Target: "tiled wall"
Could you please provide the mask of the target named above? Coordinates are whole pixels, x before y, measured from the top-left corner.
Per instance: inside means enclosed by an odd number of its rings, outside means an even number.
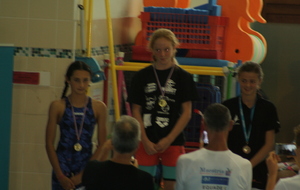
[[[76,12],[76,1],[72,0],[66,0],[62,1],[56,0],[0,0],[0,23],[1,29],[0,42],[14,45],[15,49],[14,66],[14,70],[31,71],[46,71],[51,73],[50,78],[50,86],[18,85],[14,83],[13,90],[13,100],[11,130],[11,144],[9,186],[11,190],[50,189],[51,169],[45,150],[44,136],[47,119],[48,106],[52,100],[58,99],[63,87],[63,78],[66,67],[72,60],[72,52],[76,46],[76,29],[77,25]],[[39,56],[45,54],[51,55],[50,49],[55,52],[55,56]]]

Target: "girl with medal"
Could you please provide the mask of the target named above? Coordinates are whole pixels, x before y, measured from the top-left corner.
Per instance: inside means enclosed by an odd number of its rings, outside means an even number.
[[[267,169],[265,159],[270,151],[274,149],[275,135],[279,130],[280,125],[275,105],[274,104],[260,96],[258,92],[263,79],[263,72],[261,67],[259,64],[251,62],[245,62],[238,68],[237,75],[241,91],[241,95],[237,97],[224,101],[223,104],[229,108],[232,118],[235,122],[232,131],[230,131],[228,139],[228,146],[231,151],[245,158],[250,160],[253,168],[253,174],[252,189],[265,189],[267,178]]]
[[[91,81],[91,70],[86,63],[79,61],[74,61],[68,68],[65,77],[65,87],[61,99],[52,102],[49,109],[49,115],[46,130],[46,149],[49,160],[53,168],[52,181],[52,190],[76,189],[81,187],[81,180],[82,172],[87,162],[90,160],[100,159],[100,149],[106,138],[106,122],[107,110],[106,105],[102,102],[91,98],[86,95],[87,90]],[[92,138],[96,124],[97,126],[97,135],[98,145],[94,153],[92,151]],[[60,137],[56,149],[55,146],[55,140],[58,127],[60,131]],[[70,87],[70,95],[65,96],[69,85]]]
[[[142,142],[135,156],[139,162],[139,168],[150,173],[154,178],[157,166],[162,163],[162,176],[164,180],[164,190],[173,190],[176,178],[175,169],[177,158],[184,153],[184,140],[183,131],[191,117],[192,101],[197,99],[197,94],[196,87],[192,75],[181,68],[178,64],[175,58],[176,48],[179,44],[178,40],[172,31],[167,29],[158,29],[152,35],[149,40],[148,47],[153,56],[153,64],[137,72],[133,78],[129,91],[128,102],[132,103],[132,112],[134,117],[139,121],[141,128]]]

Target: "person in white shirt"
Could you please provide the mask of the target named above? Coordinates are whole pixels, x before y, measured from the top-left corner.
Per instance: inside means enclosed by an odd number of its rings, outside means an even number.
[[[188,153],[180,156],[177,162],[176,169],[176,183],[175,190],[193,190],[212,189],[233,190],[237,189],[242,190],[251,190],[252,172],[252,167],[250,161],[230,151],[227,146],[227,142],[228,132],[232,129],[233,123],[228,108],[221,104],[217,103],[208,106],[204,113],[204,118],[201,122],[208,134],[209,144],[205,147],[193,152]]]
[[[296,190],[300,189],[300,174],[298,171],[298,175],[292,176],[294,177],[280,178],[276,185],[278,170],[278,166],[279,156],[274,153],[276,152],[272,151],[266,161],[268,169],[269,174],[268,176],[268,180],[266,190]],[[294,128],[294,130],[296,146],[297,147],[295,151],[296,155],[294,158],[297,165],[300,166],[300,125],[299,125]]]

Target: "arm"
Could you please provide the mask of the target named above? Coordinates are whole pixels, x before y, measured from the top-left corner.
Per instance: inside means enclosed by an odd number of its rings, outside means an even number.
[[[172,130],[167,136],[163,138],[156,144],[155,149],[159,152],[164,152],[177,137],[184,129],[189,121],[191,117],[192,101],[182,102],[182,113]]]
[[[64,175],[60,167],[60,166],[54,146],[56,134],[57,124],[60,118],[60,110],[63,110],[62,105],[59,101],[56,101],[52,102],[49,109],[47,126],[46,127],[46,151],[51,165],[57,178],[64,189],[74,189],[75,187],[74,183],[67,177]]]
[[[270,152],[269,156],[266,160],[267,168],[268,166],[268,178],[267,183],[266,190],[273,190],[275,187],[277,179],[278,171],[278,162],[279,158],[274,152]]]
[[[104,161],[107,160],[109,155],[113,149],[112,142],[111,144],[111,139],[108,139],[103,145],[101,148],[100,154],[99,155],[99,159],[100,161]]]
[[[266,158],[270,151],[272,151],[274,147],[275,137],[275,131],[273,130],[268,130],[270,131],[266,131],[265,138],[265,143],[262,147],[253,157],[250,161],[252,165],[252,167],[254,167],[261,162]]]
[[[107,132],[106,128],[107,118],[107,108],[105,104],[103,102],[99,101],[94,101],[95,107],[96,118],[98,130],[97,128],[97,137],[98,145],[96,150],[92,156],[90,160],[96,160],[103,161],[107,159],[109,152],[108,150],[104,156],[103,151],[101,155],[101,151],[102,147],[106,141],[107,139]]]
[[[155,144],[150,141],[147,136],[145,130],[143,119],[141,113],[141,109],[142,109],[140,105],[134,104],[132,106],[132,113],[134,118],[139,122],[141,131],[141,140],[146,151],[148,155],[151,155],[157,153],[157,152],[154,147]]]

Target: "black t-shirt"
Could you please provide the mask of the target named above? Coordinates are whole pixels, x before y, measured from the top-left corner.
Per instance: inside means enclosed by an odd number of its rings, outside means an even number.
[[[183,102],[197,100],[198,97],[195,83],[191,74],[187,72],[178,66],[175,66],[172,76],[166,85],[165,84],[171,70],[171,68],[166,70],[156,70],[161,86],[165,88],[164,98],[167,102],[167,106],[163,107],[159,106],[158,102],[161,97],[162,93],[158,85],[152,65],[137,72],[132,81],[129,91],[128,102],[142,106],[142,115],[147,136],[152,143],[157,143],[159,140],[168,135],[173,128],[181,114],[181,106]],[[171,145],[184,145],[184,137],[182,132]]]
[[[256,104],[252,122],[252,129],[250,134],[249,143],[249,147],[251,148],[251,152],[249,154],[245,154],[242,147],[246,145],[246,141],[244,135],[241,118],[239,106],[239,96],[225,101],[222,103],[230,110],[231,116],[235,123],[234,124],[233,129],[229,132],[228,141],[228,146],[231,151],[249,160],[258,152],[265,142],[265,135],[267,131],[272,130],[276,133],[279,131],[280,125],[277,113],[276,108],[273,103],[258,96],[257,97]],[[267,177],[267,169],[265,161],[263,161],[255,167],[254,166],[253,173],[253,187],[260,188],[265,188]],[[242,107],[244,115],[246,128],[248,130],[250,122],[251,109],[242,103]]]
[[[153,177],[148,173],[138,169],[131,165],[119,164],[111,161],[107,161],[101,162],[95,160],[93,161],[89,161],[85,169],[83,174],[82,181],[83,186],[85,186],[86,190],[153,190],[154,186]]]

